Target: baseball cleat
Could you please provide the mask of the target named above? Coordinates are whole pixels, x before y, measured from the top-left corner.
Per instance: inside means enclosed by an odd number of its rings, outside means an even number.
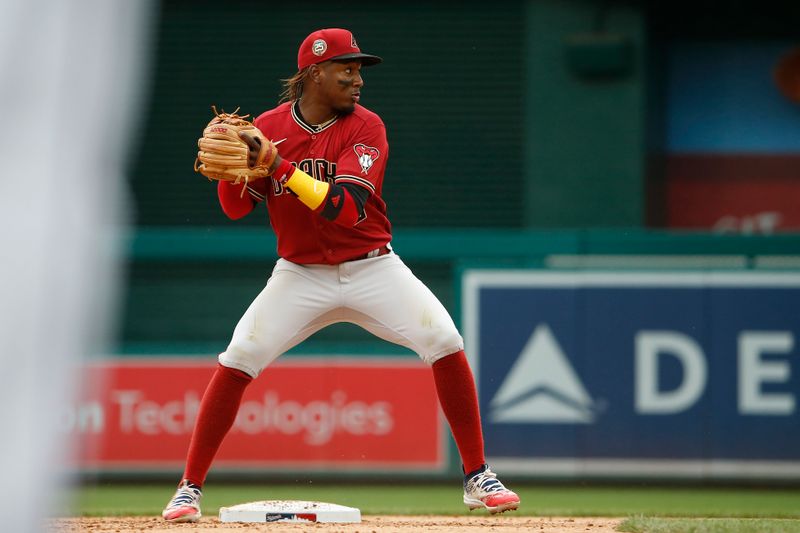
[[[484,464],[481,468],[466,475],[464,482],[464,493],[463,500],[470,510],[481,508],[487,509],[491,515],[510,510],[515,510],[519,507],[520,499],[515,493],[507,489],[497,478],[496,474],[489,469],[488,465]]]
[[[175,494],[167,506],[162,513],[162,517],[168,521],[177,523],[184,522],[196,522],[201,518],[200,501],[202,494],[200,487],[191,483],[187,480],[183,480],[179,485]]]

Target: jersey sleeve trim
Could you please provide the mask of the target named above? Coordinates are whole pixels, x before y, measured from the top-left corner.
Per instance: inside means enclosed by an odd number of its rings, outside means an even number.
[[[344,183],[352,183],[368,189],[371,193],[375,193],[375,185],[369,181],[365,179],[356,176],[346,175],[340,175],[335,178],[335,183],[339,184]]]

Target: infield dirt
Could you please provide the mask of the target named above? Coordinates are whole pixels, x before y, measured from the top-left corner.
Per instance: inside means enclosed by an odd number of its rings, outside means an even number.
[[[307,531],[317,533],[331,533],[436,532],[440,533],[473,532],[502,533],[524,531],[555,533],[614,533],[621,519],[607,518],[520,517],[501,515],[494,516],[363,516],[360,524],[313,524],[281,523],[259,524],[222,523],[215,517],[204,518],[197,524],[169,524],[156,517],[90,517],[58,519],[51,522],[53,532],[134,533],[145,531],[149,533],[173,533],[180,531],[201,533],[206,532],[219,533],[229,531],[237,533],[264,532],[285,532]]]

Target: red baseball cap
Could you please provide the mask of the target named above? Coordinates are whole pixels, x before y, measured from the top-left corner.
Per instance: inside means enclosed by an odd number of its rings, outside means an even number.
[[[328,60],[359,59],[363,66],[375,65],[383,61],[380,57],[368,54],[362,53],[350,31],[338,28],[329,28],[315,31],[305,38],[298,51],[298,69],[301,70],[311,65],[320,63]]]

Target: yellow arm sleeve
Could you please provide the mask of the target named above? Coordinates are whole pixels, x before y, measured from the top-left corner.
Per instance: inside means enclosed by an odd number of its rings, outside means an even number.
[[[296,167],[291,175],[285,183],[285,186],[292,190],[298,197],[300,201],[313,210],[317,209],[323,202],[327,196],[330,187],[329,183],[317,180],[313,178]]]

